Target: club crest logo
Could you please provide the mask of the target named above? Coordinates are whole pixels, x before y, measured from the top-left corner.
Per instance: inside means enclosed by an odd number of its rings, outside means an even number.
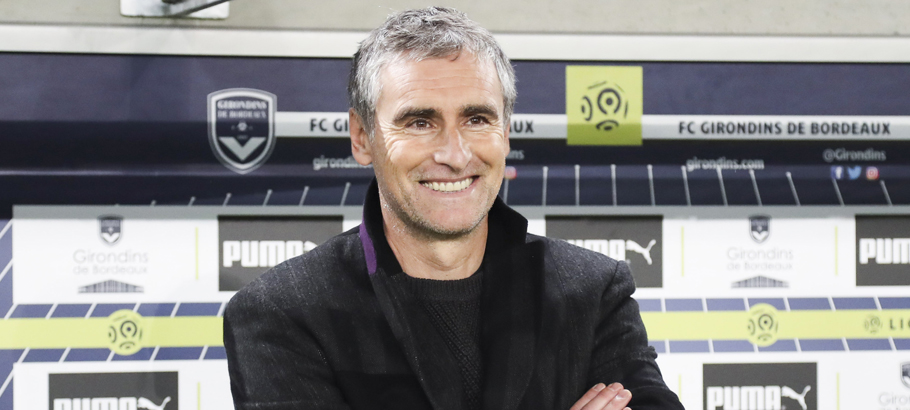
[[[910,388],[910,362],[901,363],[901,381],[905,387]]]
[[[214,92],[208,95],[208,111],[209,141],[213,151],[218,160],[229,169],[240,174],[249,173],[264,164],[273,151],[275,144],[275,129],[276,95],[264,91],[242,88],[233,88]]]
[[[119,216],[107,215],[109,216],[102,216],[98,218],[99,222],[100,238],[107,244],[112,245],[118,242],[122,237],[122,230],[123,218]]]
[[[770,234],[770,217],[766,216],[754,216],[749,218],[750,224],[750,237],[757,243],[762,243],[767,240]]]

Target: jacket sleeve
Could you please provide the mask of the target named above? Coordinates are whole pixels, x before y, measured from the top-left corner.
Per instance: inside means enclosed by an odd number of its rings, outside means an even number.
[[[264,290],[253,285],[237,293],[227,306],[224,317],[224,338],[234,406],[238,410],[288,410],[295,409],[334,410],[350,410],[341,393],[334,383],[332,371],[318,343],[307,330],[290,319],[285,312],[273,303]]]
[[[599,322],[595,330],[595,343],[593,352],[589,386],[601,382],[606,383],[619,382],[633,393],[629,407],[634,410],[684,409],[676,395],[666,386],[655,360],[657,355],[652,347],[648,346],[647,334],[640,315],[637,302],[631,297],[635,287],[628,265],[624,262],[619,262],[614,273],[601,298]]]

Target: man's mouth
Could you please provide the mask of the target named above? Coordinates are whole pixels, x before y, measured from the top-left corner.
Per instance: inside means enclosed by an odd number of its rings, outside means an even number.
[[[460,181],[454,182],[421,182],[422,185],[426,187],[435,191],[442,192],[456,192],[461,191],[467,188],[473,183],[474,177],[469,177]]]

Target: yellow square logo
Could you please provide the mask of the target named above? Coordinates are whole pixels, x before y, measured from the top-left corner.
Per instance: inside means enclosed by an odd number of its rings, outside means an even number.
[[[639,66],[566,66],[566,88],[567,144],[572,145],[642,145],[643,81],[643,69]]]

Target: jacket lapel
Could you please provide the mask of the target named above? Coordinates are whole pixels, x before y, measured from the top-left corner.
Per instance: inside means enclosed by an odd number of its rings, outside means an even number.
[[[483,361],[485,370],[484,379],[483,401],[485,409],[514,410],[522,400],[528,387],[537,357],[535,349],[540,330],[539,326],[543,267],[542,242],[519,245],[489,256],[485,262],[485,273],[482,297],[482,339]]]

